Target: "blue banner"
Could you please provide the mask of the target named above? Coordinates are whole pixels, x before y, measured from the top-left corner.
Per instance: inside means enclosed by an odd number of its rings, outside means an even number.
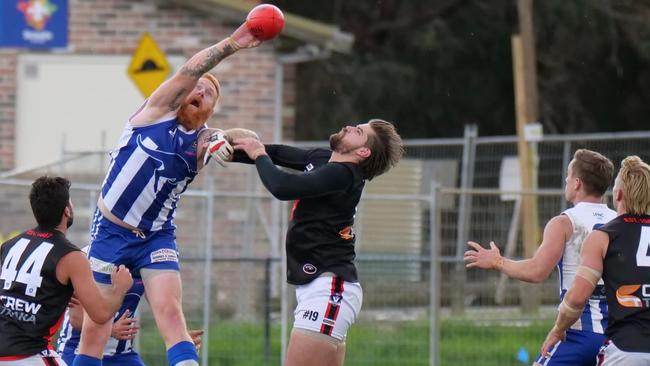
[[[41,48],[67,48],[68,36],[68,0],[0,0],[0,47]]]

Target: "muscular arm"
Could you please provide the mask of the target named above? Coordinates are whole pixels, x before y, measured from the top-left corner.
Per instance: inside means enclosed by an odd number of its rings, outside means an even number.
[[[231,38],[227,38],[212,46],[204,49],[200,51],[189,59],[173,76],[158,87],[150,97],[143,109],[131,118],[131,124],[135,126],[147,123],[159,119],[169,112],[175,111],[180,107],[181,103],[194,88],[202,75],[214,68],[217,64],[228,56],[236,52],[237,49]]]
[[[339,191],[343,191],[347,189],[352,182],[353,177],[351,172],[344,165],[335,163],[328,164],[314,171],[301,173],[297,174],[284,171],[276,166],[269,156],[263,155],[254,160],[262,183],[277,198],[281,200],[291,200],[318,196]]]
[[[468,243],[473,249],[465,253],[465,260],[469,262],[468,267],[477,267],[487,269],[497,269],[512,278],[528,282],[538,283],[544,281],[550,274],[561,258],[565,248],[565,243],[572,233],[572,225],[570,219],[565,215],[558,215],[549,221],[544,230],[542,243],[532,258],[521,260],[514,260],[501,257],[498,248],[495,246],[487,250],[483,248],[477,243],[472,242]]]
[[[565,296],[555,323],[553,327],[549,332],[542,346],[541,353],[545,356],[550,348],[560,340],[565,339],[566,330],[579,319],[581,315],[586,303],[591,295],[598,280],[595,275],[591,275],[592,281],[580,276],[580,268],[571,287],[567,292]],[[587,267],[591,272],[602,273],[603,269],[603,260],[609,244],[609,238],[607,234],[599,230],[595,230],[589,234],[582,244],[580,267]]]
[[[104,323],[112,319],[122,302],[126,291],[113,286],[100,290],[93,278],[89,263],[84,254],[79,251],[74,251],[64,256],[59,262],[57,266],[57,277],[61,283],[68,283],[68,280],[72,283],[77,297],[92,320],[98,323]]]

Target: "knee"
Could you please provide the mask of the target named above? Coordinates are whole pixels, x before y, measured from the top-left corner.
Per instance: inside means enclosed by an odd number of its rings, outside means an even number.
[[[164,321],[168,324],[184,323],[184,319],[182,311],[182,307],[179,301],[174,299],[172,300],[168,300],[154,306],[152,304],[152,309],[156,317]]]

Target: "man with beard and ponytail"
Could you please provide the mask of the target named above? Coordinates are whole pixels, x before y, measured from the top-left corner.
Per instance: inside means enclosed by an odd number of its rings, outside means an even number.
[[[227,141],[227,133],[207,128],[206,122],[211,117],[220,94],[218,79],[209,73],[220,61],[241,49],[254,47],[260,44],[244,23],[229,37],[195,54],[168,80],[159,86],[140,108],[128,120],[116,148],[111,153],[111,161],[101,191],[91,230],[91,246],[88,254],[96,281],[103,284],[110,284],[109,271],[119,263],[123,263],[132,271],[135,278],[142,280],[149,305],[167,350],[167,358],[170,366],[198,366],[198,354],[187,328],[181,305],[182,288],[176,240],[176,228],[173,222],[177,205],[181,195],[210,158],[222,164],[232,153],[232,148]],[[105,345],[111,335],[112,321],[101,323],[84,316],[78,356],[74,360],[74,366],[100,366]]]
[[[66,365],[54,351],[51,340],[60,324],[67,305],[74,292],[90,318],[97,322],[105,322],[113,318],[132,282],[131,273],[123,266],[116,266],[110,273],[113,285],[101,291],[93,280],[89,262],[80,250],[66,239],[66,233],[73,221],[73,208],[69,194],[70,183],[66,178],[45,176],[37,179],[32,185],[29,197],[32,210],[38,225],[5,242],[0,248],[0,331],[0,365],[6,366],[55,365]]]
[[[355,236],[353,227],[356,210],[366,181],[386,172],[399,161],[403,153],[402,140],[391,123],[374,118],[367,123],[345,127],[339,132],[330,136],[330,149],[301,149],[283,145],[263,145],[255,138],[234,139],[233,145],[236,150],[243,150],[247,156],[237,152],[233,161],[255,163],[262,183],[279,200],[295,200],[286,237],[287,269],[287,281],[296,286],[297,307],[294,312],[295,319],[287,353],[286,366],[310,365],[315,366],[340,366],[344,362],[346,333],[358,315],[362,302],[362,290],[353,261],[355,257]],[[276,165],[303,171],[297,175],[280,169]]]

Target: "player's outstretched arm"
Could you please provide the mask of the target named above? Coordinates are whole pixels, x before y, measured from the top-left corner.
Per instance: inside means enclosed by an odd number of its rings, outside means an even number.
[[[245,23],[244,23],[230,36],[214,45],[200,51],[190,58],[173,76],[158,87],[150,97],[144,108],[131,119],[131,124],[147,123],[160,118],[170,112],[177,110],[182,102],[193,89],[202,75],[211,70],[220,62],[240,49],[255,47],[261,42],[251,34]]]
[[[88,260],[82,252],[78,251],[67,254],[62,258],[57,266],[57,277],[61,283],[67,283],[71,282],[74,288],[76,297],[81,303],[92,320],[98,323],[105,323],[113,318],[114,315],[120,306],[127,291],[132,285],[133,281],[130,272],[124,266],[114,269],[111,277],[113,285],[101,291],[94,281]]]
[[[464,253],[464,259],[468,268],[475,267],[485,269],[495,269],[500,271],[512,278],[528,282],[537,283],[544,281],[550,274],[563,254],[566,240],[571,236],[572,230],[572,225],[569,218],[565,215],[558,215],[549,221],[544,230],[542,243],[532,258],[517,261],[506,258],[501,255],[497,246],[491,241],[490,248],[486,249],[476,242],[467,242],[471,249]]]
[[[264,185],[275,198],[282,200],[292,200],[320,196],[336,192],[345,191],[355,181],[352,172],[342,164],[328,164],[316,170],[297,174],[289,173],[275,166],[265,150],[265,146],[255,139],[237,139],[234,147],[246,152],[250,159],[254,161],[261,180]]]
[[[553,327],[549,332],[541,348],[541,354],[546,356],[551,348],[559,341],[566,339],[566,330],[579,319],[582,314],[586,303],[592,294],[594,289],[601,277],[603,269],[603,259],[605,255],[609,241],[608,234],[597,230],[590,233],[584,241],[582,245],[581,254],[581,262],[578,268],[572,285],[565,295],[563,300],[559,308],[559,313]]]

